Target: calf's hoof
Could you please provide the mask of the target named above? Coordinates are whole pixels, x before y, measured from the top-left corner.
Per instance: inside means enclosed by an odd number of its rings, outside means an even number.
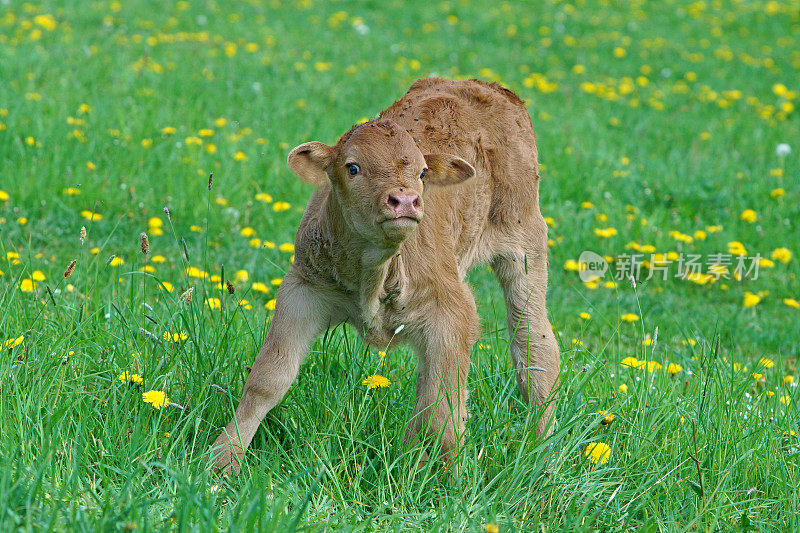
[[[211,448],[207,455],[208,459],[211,463],[213,470],[217,473],[225,476],[238,474],[240,471],[243,454],[241,446],[237,446],[227,435],[222,433],[211,446]]]

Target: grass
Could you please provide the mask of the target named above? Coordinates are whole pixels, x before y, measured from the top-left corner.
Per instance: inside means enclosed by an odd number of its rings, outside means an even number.
[[[800,202],[799,126],[800,12],[797,2],[438,2],[95,2],[37,1],[0,6],[0,201],[0,522],[3,530],[220,529],[293,530],[544,530],[798,530],[798,398],[793,377],[800,349],[798,261]],[[275,285],[290,265],[293,236],[311,191],[285,168],[287,150],[305,140],[335,141],[351,124],[388,106],[417,77],[431,74],[499,80],[527,100],[537,134],[542,170],[541,207],[551,226],[549,313],[563,347],[555,432],[545,441],[532,438],[533,419],[519,398],[509,361],[502,298],[486,266],[470,274],[484,326],[469,375],[471,417],[460,478],[454,483],[430,464],[412,474],[414,454],[399,445],[414,397],[414,356],[407,350],[364,345],[348,327],[338,327],[317,341],[289,394],[262,424],[240,477],[221,479],[209,473],[201,456],[231,413],[269,322]],[[612,273],[637,248],[645,253],[701,254],[704,273],[714,253],[765,257],[757,279],[676,278],[677,262],[666,279],[612,282]],[[571,267],[584,249],[612,257],[610,274],[585,284]],[[590,442],[610,446],[609,462],[595,464],[584,454]],[[148,390],[164,391],[172,404],[156,410],[141,399]],[[375,372],[391,379],[389,388],[367,390],[361,380]],[[142,375],[141,387],[117,379],[125,371]],[[151,252],[139,253],[141,231],[149,233]],[[219,287],[220,278],[235,282],[232,297]],[[193,300],[185,305],[179,296],[192,286]],[[793,152],[779,156],[778,144],[789,143]],[[74,258],[76,269],[66,280],[62,274]]]

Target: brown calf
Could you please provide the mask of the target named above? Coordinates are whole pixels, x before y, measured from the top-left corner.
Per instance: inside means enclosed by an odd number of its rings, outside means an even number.
[[[508,328],[518,385],[524,398],[535,406],[545,404],[559,373],[559,350],[546,314],[545,295],[547,280],[547,227],[539,211],[537,151],[531,121],[523,102],[514,94],[496,84],[428,78],[417,80],[405,95],[373,120],[352,128],[332,147],[319,142],[304,143],[290,152],[287,163],[296,175],[318,188],[309,202],[296,237],[296,258],[279,291],[271,327],[245,384],[236,414],[212,447],[216,468],[236,471],[262,419],[280,401],[296,377],[300,365],[314,339],[328,327],[346,320],[370,343],[382,347],[399,342],[409,342],[419,355],[416,401],[405,442],[428,442],[440,432],[443,458],[454,457],[463,438],[467,416],[467,379],[471,349],[480,332],[474,297],[463,278],[475,263],[489,262],[505,294]],[[537,435],[544,433],[553,408],[547,404],[536,428]]]

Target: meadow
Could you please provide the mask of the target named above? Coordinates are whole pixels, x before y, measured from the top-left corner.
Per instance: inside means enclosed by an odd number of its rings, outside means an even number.
[[[800,338],[800,2],[547,0],[539,2],[417,1],[75,1],[0,1],[0,530],[269,530],[636,531],[800,531],[800,458],[796,377]],[[277,289],[292,260],[294,234],[311,191],[284,164],[289,149],[310,139],[331,143],[352,124],[374,116],[402,94],[414,79],[429,75],[498,81],[523,97],[533,118],[542,170],[541,207],[550,228],[549,315],[562,348],[555,431],[546,440],[533,439],[534,420],[520,398],[510,363],[502,295],[487,266],[469,274],[483,322],[469,377],[471,417],[457,481],[430,463],[416,473],[408,466],[420,450],[404,450],[400,441],[413,404],[416,361],[410,350],[365,345],[346,325],[331,330],[315,344],[288,395],[262,424],[239,477],[218,477],[202,456],[231,414],[269,323]],[[606,276],[588,275],[579,258],[585,249],[606,257]],[[363,380],[377,373],[389,386],[370,388]],[[638,258],[640,270],[632,283],[625,267]]]

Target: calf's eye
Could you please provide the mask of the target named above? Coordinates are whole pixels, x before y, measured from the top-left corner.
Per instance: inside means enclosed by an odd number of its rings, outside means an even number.
[[[426,169],[423,169],[420,175],[420,180],[424,180],[426,175]]]
[[[361,169],[360,168],[357,164],[348,164],[347,167],[348,173],[352,176],[354,176],[360,173]]]

